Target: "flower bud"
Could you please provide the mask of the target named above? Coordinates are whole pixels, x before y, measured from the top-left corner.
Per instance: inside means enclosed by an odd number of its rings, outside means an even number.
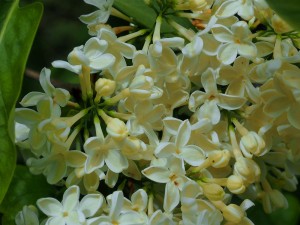
[[[147,76],[141,75],[139,76],[134,78],[130,85],[129,90],[130,90],[130,94],[135,97],[141,99],[146,99],[150,97],[151,95],[151,90],[154,85],[154,82],[152,78]]]
[[[113,118],[109,120],[107,124],[107,128],[106,129],[108,134],[115,140],[120,141],[124,139],[128,135],[128,131],[126,126],[124,122],[117,118]]]
[[[231,157],[230,154],[231,153],[227,150],[225,150],[219,151],[221,150],[216,150],[208,153],[208,158],[212,164],[212,167],[217,168],[221,168],[227,166]]]
[[[234,165],[234,175],[241,176],[245,183],[246,184],[244,185],[253,183],[260,180],[260,168],[256,163],[256,162],[251,159],[246,158],[242,157],[239,157]]]
[[[230,192],[234,193],[235,194],[240,194],[244,192],[246,188],[245,189],[244,183],[241,177],[240,176],[232,175],[228,177],[227,181],[227,185],[226,185]]]
[[[206,183],[202,185],[201,185],[203,189],[204,194],[209,200],[214,201],[218,201],[223,200],[225,193],[223,189],[220,185],[213,183]]]
[[[271,213],[275,210],[279,208],[286,208],[288,207],[288,203],[286,198],[285,197],[279,190],[273,189],[271,191],[267,192],[263,192],[262,200],[263,208],[266,213]]]
[[[240,143],[240,147],[245,157],[250,158],[252,157],[252,154],[256,156],[260,156],[262,154],[265,147],[265,142],[262,137],[257,134],[256,132],[251,131],[249,132],[241,138]]]
[[[274,189],[268,194],[270,195],[270,199],[275,208],[286,208],[288,207],[288,203],[286,198],[285,197],[279,190],[275,189]]]
[[[200,11],[204,9],[204,8],[207,4],[206,0],[189,0],[190,10],[195,11]]]
[[[226,220],[235,224],[236,224],[240,223],[243,218],[245,217],[245,213],[243,209],[239,206],[234,204],[231,204],[223,208],[222,210],[223,214],[223,216]]]
[[[139,160],[141,159],[141,155],[140,152],[144,149],[146,148],[144,143],[142,141],[135,137],[129,136],[130,137],[126,137],[122,143],[121,148],[122,153],[128,157],[126,158],[129,158],[135,160]]]
[[[99,78],[96,82],[95,85],[95,91],[97,92],[97,96],[96,98],[100,100],[100,97],[105,96],[109,96],[113,94],[115,90],[116,86],[116,82],[115,81],[103,78]]]

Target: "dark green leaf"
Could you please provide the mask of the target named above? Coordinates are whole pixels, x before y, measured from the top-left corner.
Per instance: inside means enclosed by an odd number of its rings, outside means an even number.
[[[276,12],[293,27],[298,30],[300,30],[300,22],[299,24],[300,18],[300,7],[299,0],[267,0],[268,3],[272,9]]]
[[[44,197],[52,197],[55,193],[55,188],[48,183],[43,175],[32,175],[29,171],[27,167],[23,166],[17,166],[9,189],[0,207],[0,212],[3,213],[2,224],[9,225],[14,223],[14,219],[16,214],[22,209],[24,205],[35,205],[38,199]]]
[[[114,0],[114,6],[119,10],[128,16],[132,18],[133,18],[134,21],[148,29],[153,29],[154,27],[157,15],[155,11],[150,7],[145,4],[144,0],[130,0],[130,4],[129,5],[128,1],[121,0]],[[169,14],[168,18],[174,20],[181,25],[188,29],[189,28],[193,28],[192,24],[187,20],[187,19],[174,16]],[[175,32],[175,29],[168,24],[164,19],[163,21],[161,31],[163,33],[170,33]]]
[[[15,168],[16,154],[14,143],[14,118],[13,118],[15,106],[21,88],[23,75],[28,55],[42,14],[43,8],[41,3],[35,3],[22,8],[18,8],[18,0],[1,0],[0,3],[0,88],[1,92],[0,103],[0,147],[0,204],[6,192],[12,177]]]
[[[114,2],[114,6],[119,10],[127,15],[132,18],[137,22],[147,28],[151,29],[153,28],[155,23],[156,17],[157,16],[154,10],[145,4],[143,0],[130,0],[129,4],[128,1],[120,0],[115,0]]]
[[[261,204],[256,202],[255,206],[247,210],[247,215],[252,221],[255,225],[270,225],[268,224],[277,225],[282,225],[286,224],[291,225],[297,225],[299,224],[300,214],[300,202],[295,195],[289,194],[284,194],[288,201],[289,205],[290,206],[286,209],[279,209],[270,214],[265,214]]]

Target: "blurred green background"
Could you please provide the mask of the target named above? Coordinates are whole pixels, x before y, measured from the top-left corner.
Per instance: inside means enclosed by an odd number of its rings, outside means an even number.
[[[61,1],[55,0],[46,0],[41,1],[44,5],[44,14],[31,51],[27,64],[21,97],[30,91],[37,90],[41,90],[38,80],[38,75],[41,69],[44,67],[52,68],[51,62],[55,60],[66,60],[68,53],[75,47],[84,44],[89,38],[87,27],[79,21],[78,17],[83,14],[86,14],[94,11],[95,7],[86,4],[80,0],[65,0]],[[257,225],[300,225],[300,185],[298,185],[298,191],[295,193],[286,195],[289,201],[291,208],[277,211],[271,215],[265,215],[260,204],[256,202],[256,206],[248,210],[247,213],[250,219]],[[53,69],[52,72],[52,78],[56,86],[69,87],[76,86],[77,76],[67,71]],[[20,6],[33,2],[32,0],[20,0]]]

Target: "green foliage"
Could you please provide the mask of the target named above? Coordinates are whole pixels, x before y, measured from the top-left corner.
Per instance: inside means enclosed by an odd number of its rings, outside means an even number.
[[[14,120],[13,116],[16,102],[19,95],[22,83],[22,80],[27,58],[37,29],[42,15],[43,7],[41,3],[35,3],[22,8],[18,8],[19,0],[1,0],[0,5],[0,87],[0,169],[0,202],[1,202],[6,193],[12,178],[16,162],[16,152],[14,142]]]
[[[121,0],[114,0],[114,5],[116,8],[132,18],[133,18],[134,22],[138,23],[146,28],[153,29],[156,20],[157,14],[154,10],[147,5],[145,4],[144,0],[130,0],[130,5],[127,1]],[[181,25],[188,29],[188,28],[193,29],[193,27],[191,23],[186,19],[172,15],[172,9],[168,10],[168,17],[177,22]],[[175,32],[175,29],[168,24],[164,21],[163,20],[161,31],[163,33],[170,33]]]
[[[17,166],[9,189],[0,207],[0,212],[3,213],[2,224],[9,225],[15,224],[14,222],[15,216],[23,207],[25,205],[35,205],[38,198],[53,196],[55,191],[55,189],[52,185],[48,184],[44,176],[42,175],[32,175],[26,166]]]
[[[253,221],[255,225],[265,225],[269,224],[276,225],[281,225],[285,224],[294,225],[298,225],[298,224],[300,217],[300,202],[296,195],[289,194],[284,194],[288,201],[289,205],[290,206],[286,209],[279,209],[274,212],[270,214],[265,214],[261,204],[257,203],[254,207],[250,208],[247,212],[247,216]]]
[[[300,22],[299,24],[300,18],[300,7],[299,0],[267,0],[268,3],[272,9],[276,12],[292,26],[296,29],[299,30],[300,30]]]

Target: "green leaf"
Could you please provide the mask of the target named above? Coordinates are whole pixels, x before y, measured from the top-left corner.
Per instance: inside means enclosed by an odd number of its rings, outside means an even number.
[[[272,223],[270,224],[279,225],[286,224],[293,225],[297,225],[299,224],[300,214],[300,202],[298,198],[294,195],[290,194],[285,194],[286,199],[287,198],[289,206],[287,209],[279,209],[270,215]]]
[[[35,205],[38,199],[44,197],[50,197],[55,195],[55,189],[52,185],[48,184],[44,176],[42,175],[35,175],[31,174],[26,166],[17,166],[9,189],[0,207],[0,212],[3,213],[2,224],[9,225],[15,224],[14,221],[16,214],[22,209],[24,205]]]
[[[287,198],[289,206],[287,209],[278,209],[272,213],[271,214],[267,214],[265,213],[261,204],[257,202],[254,207],[253,207],[248,210],[247,209],[247,214],[248,218],[252,220],[252,222],[256,225],[268,225],[266,224],[279,225],[287,224],[290,225],[297,225],[299,224],[300,214],[300,202],[298,198],[294,195],[290,194],[285,194],[286,199]]]
[[[129,5],[128,1],[121,0],[114,0],[114,5],[117,9],[133,19],[136,22],[144,27],[149,29],[153,29],[156,21],[157,14],[152,8],[145,4],[144,0],[130,0],[130,4]],[[168,18],[174,20],[186,28],[193,28],[192,24],[187,20],[188,19],[177,17],[169,14]],[[163,33],[170,33],[175,32],[175,29],[171,26],[164,20],[163,21],[161,31]],[[171,9],[168,11],[172,11]]]
[[[18,0],[1,0],[0,5],[0,86],[0,147],[0,204],[9,186],[15,168],[16,160],[16,152],[14,142],[14,113],[15,105],[21,89],[23,75],[28,55],[42,15],[43,7],[41,3],[36,3],[20,8],[18,6]]]
[[[130,0],[130,4],[126,1],[122,0],[114,0],[114,6],[119,10],[130,17],[135,21],[147,28],[151,29],[154,27],[155,21],[157,16],[154,10],[145,4],[143,0]]]
[[[298,30],[300,30],[300,22],[299,24],[300,18],[300,7],[299,0],[267,0],[268,3],[273,10],[287,22],[293,27]]]

